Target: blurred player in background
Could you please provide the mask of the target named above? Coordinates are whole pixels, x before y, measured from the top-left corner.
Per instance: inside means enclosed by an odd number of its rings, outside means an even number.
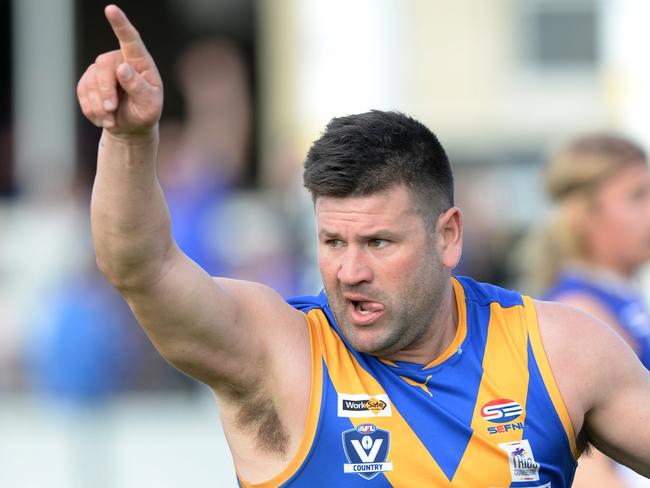
[[[546,169],[546,189],[556,207],[548,224],[534,236],[531,246],[532,259],[525,261],[531,265],[530,282],[546,299],[571,304],[588,312],[604,321],[624,339],[636,353],[646,368],[650,369],[650,312],[636,280],[640,268],[650,260],[650,171],[644,150],[629,139],[606,134],[589,134],[576,139],[551,158]],[[650,486],[650,480],[638,478],[636,474],[614,463],[595,449],[592,455],[581,458],[574,487],[613,487]]]

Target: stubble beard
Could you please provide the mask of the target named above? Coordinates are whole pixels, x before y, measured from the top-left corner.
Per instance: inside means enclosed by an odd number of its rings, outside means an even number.
[[[357,351],[384,358],[388,358],[401,351],[412,348],[422,342],[429,335],[442,301],[447,275],[437,261],[429,266],[424,267],[414,274],[402,293],[396,296],[388,296],[380,291],[365,285],[337,289],[335,293],[326,290],[331,309],[341,332],[350,345]],[[384,314],[373,324],[359,327],[352,324],[347,314],[348,301],[343,297],[345,292],[359,293],[384,304],[385,308]]]

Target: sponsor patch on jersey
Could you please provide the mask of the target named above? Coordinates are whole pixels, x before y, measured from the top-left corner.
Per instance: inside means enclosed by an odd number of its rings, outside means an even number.
[[[358,425],[356,428],[342,432],[342,439],[344,451],[349,463],[344,463],[344,473],[357,474],[368,480],[378,475],[379,473],[393,470],[392,462],[387,462],[388,455],[390,447],[390,432],[386,430],[378,428],[373,424],[366,423]]]
[[[481,416],[487,421],[495,423],[505,423],[516,419],[522,414],[523,410],[520,404],[510,399],[502,399],[493,400],[483,405],[480,412]]]
[[[525,439],[520,441],[516,441],[498,444],[499,447],[508,453],[508,458],[511,472],[512,482],[533,481],[539,481],[539,471],[540,465],[536,462],[530,445],[528,440]]]
[[[387,417],[392,415],[390,400],[386,394],[373,395],[361,394],[346,394],[338,393],[338,416],[351,418],[376,417]]]

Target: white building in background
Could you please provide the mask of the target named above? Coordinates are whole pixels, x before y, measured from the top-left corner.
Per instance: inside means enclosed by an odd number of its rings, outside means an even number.
[[[628,11],[624,4],[640,4],[644,1],[544,0],[494,0],[479,2],[472,0],[391,0],[371,1],[278,0],[262,3],[266,37],[262,37],[262,79],[269,81],[265,94],[265,129],[275,136],[280,127],[292,131],[282,137],[305,149],[331,117],[373,108],[395,108],[414,115],[430,125],[453,151],[465,158],[508,149],[538,149],[555,140],[582,130],[625,127],[615,83],[620,81],[617,60],[619,49],[612,50],[611,43],[630,34],[613,26],[612,10]],[[627,58],[642,59],[630,52],[631,35],[624,48]]]

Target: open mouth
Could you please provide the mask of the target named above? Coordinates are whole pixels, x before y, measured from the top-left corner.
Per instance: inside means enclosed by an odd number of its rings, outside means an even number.
[[[366,315],[371,313],[371,310],[366,309],[367,305],[367,302],[353,301],[352,302],[352,303],[357,312]]]
[[[350,305],[352,321],[358,325],[364,325],[372,323],[380,317],[384,312],[384,307],[381,303],[370,301],[348,300]]]

